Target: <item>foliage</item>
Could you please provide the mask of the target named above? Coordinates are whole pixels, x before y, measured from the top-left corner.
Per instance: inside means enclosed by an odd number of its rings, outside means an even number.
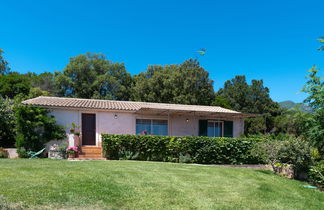
[[[217,92],[217,96],[221,96],[224,98],[226,98],[230,105],[234,110],[246,113],[252,113],[262,115],[256,119],[249,119],[246,121],[245,132],[248,133],[262,133],[269,132],[273,129],[273,125],[274,117],[280,114],[281,110],[278,103],[274,102],[270,97],[268,88],[263,86],[263,80],[252,80],[251,86],[247,82],[245,76],[236,76],[231,80],[229,80],[224,83],[224,87]]]
[[[265,142],[261,142],[255,145],[255,146],[252,150],[252,154],[253,154],[261,159],[266,163],[270,164],[275,172],[276,163],[280,163],[280,151],[283,146],[283,142],[281,141],[267,141]]]
[[[17,149],[17,153],[20,158],[26,158],[30,157],[30,155],[28,151],[23,147],[18,147]]]
[[[20,74],[16,72],[12,72],[6,75],[0,76],[0,96],[5,97],[11,98],[12,99],[16,96],[20,94],[24,95],[28,95],[30,90],[30,80],[24,75]]]
[[[193,160],[192,159],[190,155],[188,154],[183,155],[181,152],[179,158],[179,163],[192,163]]]
[[[15,121],[14,110],[13,101],[9,99],[5,99],[1,97],[0,98],[0,147],[13,147],[15,143]]]
[[[275,117],[274,122],[274,128],[275,128],[273,132],[277,134],[280,133],[284,133],[298,136],[303,135],[307,132],[309,128],[313,126],[313,115],[312,113],[304,112],[298,109],[296,110],[287,110],[282,112],[282,115],[278,116]]]
[[[0,147],[0,158],[8,158],[8,153],[4,148]]]
[[[192,162],[196,163],[213,164],[245,164],[260,163],[260,160],[249,153],[251,149],[257,142],[261,141],[259,139],[245,138],[225,138],[193,137],[186,136],[184,137],[157,136],[145,135],[118,135],[102,134],[102,146],[106,157],[110,159],[124,159],[119,155],[123,154],[123,151],[128,151],[139,155],[134,159],[139,160],[166,161],[170,161],[179,162],[179,157],[184,154],[191,158]]]
[[[298,138],[294,137],[291,137],[286,140],[281,141],[275,140],[257,143],[252,151],[252,154],[260,158],[271,165],[275,171],[276,163],[285,164],[292,164],[295,171],[297,175],[301,172],[305,172],[312,163],[311,150],[309,143],[305,140],[299,137]]]
[[[321,187],[322,188],[324,188],[324,160],[317,162],[316,162],[310,169],[308,173],[308,177],[311,182]]]
[[[308,94],[309,95],[305,100],[304,102],[308,103],[309,105],[315,109],[320,109],[320,108],[324,109],[324,78],[317,75],[317,74],[319,71],[319,69],[315,66],[314,66],[308,71],[309,73],[310,74],[306,77],[309,79],[304,86],[302,90],[304,92]]]
[[[266,133],[267,129],[266,125],[266,121],[265,117],[257,117],[253,118],[249,118],[245,119],[244,124],[245,135],[246,134],[262,134]]]
[[[10,71],[10,66],[9,68],[8,63],[4,58],[2,54],[5,52],[1,49],[0,50],[0,75],[5,75],[9,73]]]
[[[48,116],[49,112],[47,109],[28,105],[28,106],[22,105],[17,107],[16,113],[17,125],[17,131],[18,133],[16,137],[16,147],[19,148],[23,147],[26,151],[38,151],[42,148],[44,144],[52,140],[65,138],[65,132],[62,126],[57,125],[53,116]]]
[[[231,105],[229,103],[228,99],[222,96],[215,96],[215,98],[211,105],[214,106],[218,106],[229,109],[232,109]]]
[[[318,39],[320,43],[324,43],[324,36],[319,37]],[[324,50],[324,46],[323,45],[319,47],[318,50],[324,51],[322,50]]]
[[[131,152],[133,151],[122,150],[120,151],[119,152],[119,159],[122,160],[136,160],[138,157],[139,153],[138,152],[136,153]]]
[[[106,59],[106,57],[102,54],[89,53],[70,58],[70,63],[66,66],[62,73],[60,72],[55,72],[54,79],[56,90],[58,96],[86,98],[104,99],[125,100],[129,100],[130,94],[130,89],[132,81],[130,74],[126,72],[124,64],[120,63],[114,63]]]
[[[146,72],[143,72],[135,76],[135,83],[132,89],[132,100],[139,101],[154,102],[165,103],[186,104],[209,105],[211,104],[214,98],[213,81],[209,79],[209,73],[201,66],[197,60],[190,59],[178,65],[167,65],[163,66],[157,65],[149,66]]]
[[[30,78],[31,84],[32,87],[38,89],[44,93],[45,93],[48,95],[54,95],[56,91],[55,92],[54,78],[54,74],[50,72],[44,72],[38,75],[34,73],[27,73],[26,76]]]
[[[304,132],[305,134],[304,133],[305,136],[311,144],[312,146],[317,147],[323,158],[324,158],[324,109],[318,109],[313,115],[309,123],[309,125],[308,130]]]

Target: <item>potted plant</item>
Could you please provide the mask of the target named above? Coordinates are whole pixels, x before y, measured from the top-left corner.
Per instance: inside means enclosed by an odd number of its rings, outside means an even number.
[[[60,145],[56,144],[54,144],[49,148],[48,157],[48,158],[55,159],[65,159],[66,157],[66,153],[67,145],[65,144]]]
[[[67,148],[66,151],[68,155],[69,158],[73,158],[77,157],[77,156],[79,153],[79,148],[76,146],[71,146]]]
[[[75,133],[77,130],[78,134],[76,135],[80,135],[80,129],[79,131],[80,126],[73,122],[72,123],[70,126],[69,124],[66,126],[70,128],[70,133],[77,134]]]

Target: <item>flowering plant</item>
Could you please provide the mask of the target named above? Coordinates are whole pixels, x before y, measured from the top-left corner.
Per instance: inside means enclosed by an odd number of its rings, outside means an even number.
[[[49,151],[54,152],[65,152],[67,148],[67,145],[65,144],[60,145],[56,144],[54,144],[50,146]]]
[[[141,135],[148,135],[148,131],[147,130],[143,130],[140,134]]]
[[[54,144],[50,146],[49,150],[52,151],[58,151],[58,144]]]
[[[79,150],[77,146],[71,146],[67,148],[66,151],[68,154],[79,154]]]

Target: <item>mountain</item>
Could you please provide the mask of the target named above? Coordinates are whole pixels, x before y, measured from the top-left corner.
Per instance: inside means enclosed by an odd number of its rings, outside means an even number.
[[[285,108],[289,110],[297,108],[298,109],[299,109],[304,112],[311,112],[313,111],[312,108],[307,105],[303,103],[296,103],[290,100],[286,100],[288,101],[279,102],[279,105],[283,108]]]

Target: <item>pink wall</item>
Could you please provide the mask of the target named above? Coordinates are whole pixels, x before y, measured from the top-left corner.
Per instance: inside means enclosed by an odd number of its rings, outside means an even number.
[[[65,126],[73,122],[81,126],[81,113],[92,113],[96,114],[96,137],[97,147],[101,144],[101,133],[118,134],[136,134],[136,119],[163,119],[168,120],[169,130],[169,135],[176,136],[198,136],[198,121],[200,118],[196,116],[172,116],[142,115],[136,114],[132,112],[125,112],[103,111],[85,111],[75,110],[53,109],[51,113],[56,119],[59,124]],[[236,119],[232,121],[234,122],[233,133],[234,137],[239,137],[244,130],[244,121],[241,119]],[[67,133],[70,131],[66,128]]]

